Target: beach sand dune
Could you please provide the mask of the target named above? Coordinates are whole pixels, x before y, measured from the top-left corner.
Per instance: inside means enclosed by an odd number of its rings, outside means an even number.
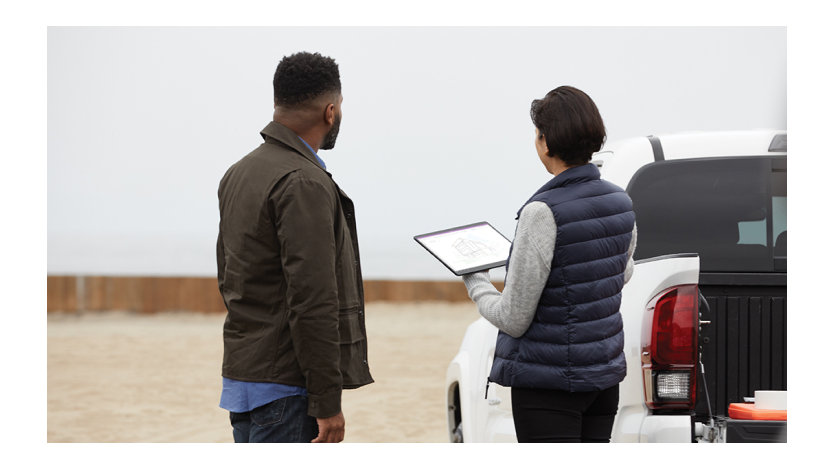
[[[202,443],[233,442],[227,412],[218,407],[221,386],[222,336],[223,314],[157,314],[98,313],[94,314],[49,314],[47,323],[47,442],[151,442]],[[343,393],[343,409],[347,423],[346,442],[448,442],[444,382],[447,365],[456,353],[467,326],[479,316],[471,303],[373,303],[366,306],[370,366],[376,383]]]

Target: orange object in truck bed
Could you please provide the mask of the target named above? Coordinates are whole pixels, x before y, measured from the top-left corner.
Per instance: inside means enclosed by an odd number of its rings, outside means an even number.
[[[783,421],[787,421],[787,410],[779,410],[757,409],[753,403],[733,403],[729,405],[729,415],[731,419],[748,420],[760,420]]]

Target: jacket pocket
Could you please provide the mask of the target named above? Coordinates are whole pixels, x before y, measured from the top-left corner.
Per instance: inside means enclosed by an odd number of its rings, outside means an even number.
[[[358,253],[354,252],[353,240],[351,235],[344,221],[340,224],[340,233],[337,237],[337,253],[336,268],[338,291],[338,296],[340,311],[345,312],[349,312],[360,306],[361,301],[360,296],[361,274],[359,271],[359,266]]]
[[[358,309],[351,309],[344,312],[340,312],[339,319],[339,324],[340,344],[352,344],[364,340],[365,336],[362,325],[362,317],[360,317]]]

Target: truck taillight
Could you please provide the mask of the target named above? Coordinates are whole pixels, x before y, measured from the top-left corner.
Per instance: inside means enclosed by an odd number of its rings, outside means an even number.
[[[695,394],[698,334],[698,317],[699,295],[697,285],[682,285],[667,290],[658,295],[648,304],[642,338],[642,360],[645,400],[648,407],[654,409],[693,409],[695,404]]]

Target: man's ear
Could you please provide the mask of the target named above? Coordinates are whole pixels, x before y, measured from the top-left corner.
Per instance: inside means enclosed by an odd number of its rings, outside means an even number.
[[[330,126],[334,124],[335,120],[335,104],[329,102],[324,109],[324,119],[326,123]]]

